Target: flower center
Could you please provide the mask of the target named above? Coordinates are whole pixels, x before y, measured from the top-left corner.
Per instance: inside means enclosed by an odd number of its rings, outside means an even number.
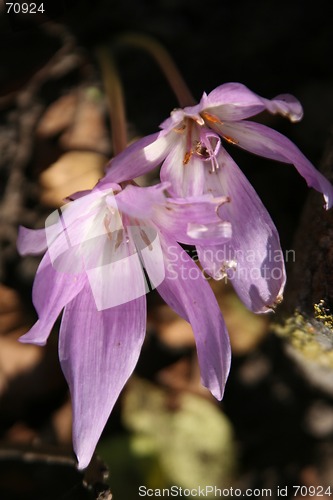
[[[200,158],[203,161],[210,162],[211,166],[211,171],[214,172],[219,168],[217,157],[221,144],[220,137],[215,133],[203,125],[199,124],[192,119],[187,118],[181,131],[186,131],[185,148],[185,152],[183,161],[183,165],[187,165],[191,159],[193,155]]]

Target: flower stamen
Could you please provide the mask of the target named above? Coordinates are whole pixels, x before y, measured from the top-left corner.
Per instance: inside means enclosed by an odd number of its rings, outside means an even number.
[[[239,143],[240,142],[236,140],[231,137],[226,135],[222,135],[223,138],[229,143],[234,145],[238,145]]]
[[[217,116],[204,111],[204,112],[201,113],[201,115],[204,119],[205,120],[210,121],[208,122],[214,123],[223,124],[223,123]]]
[[[187,151],[186,152],[184,156],[183,163],[185,165],[187,165],[189,162],[191,158],[193,153],[192,146],[192,124],[193,124],[192,120],[186,120],[188,125],[187,129],[186,146]]]

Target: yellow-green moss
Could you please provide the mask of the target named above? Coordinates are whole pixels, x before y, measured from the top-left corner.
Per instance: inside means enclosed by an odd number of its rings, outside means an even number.
[[[294,315],[286,320],[283,325],[273,324],[273,329],[277,334],[286,339],[295,350],[307,359],[315,362],[322,366],[333,368],[333,317],[328,308],[326,308],[324,300],[321,300],[318,304],[314,304],[314,317],[312,318],[305,316],[300,311],[295,311]]]

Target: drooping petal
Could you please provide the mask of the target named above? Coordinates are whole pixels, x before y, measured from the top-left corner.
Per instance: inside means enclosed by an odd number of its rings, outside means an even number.
[[[301,104],[293,95],[287,94],[282,94],[277,96],[271,100],[267,99],[263,99],[267,110],[273,114],[279,114],[288,118],[292,122],[296,122],[301,120],[303,116],[303,109]]]
[[[100,182],[101,186],[105,182],[116,182],[118,183],[138,177],[152,170],[160,164],[167,155],[170,147],[167,135],[163,131],[145,137],[128,146],[126,149],[112,159],[108,165],[105,176]]]
[[[218,119],[222,122],[227,121],[237,121],[257,114],[265,109],[265,104],[262,98],[250,90],[242,84],[234,82],[222,84],[207,95],[204,94],[201,103],[203,109],[202,116],[209,121],[209,115]]]
[[[262,97],[256,94],[240,83],[226,83],[213,90],[208,96],[204,94],[201,103],[203,109],[202,114],[208,124],[239,121],[255,115],[265,110],[265,109],[274,114],[278,113],[288,118],[292,121],[299,121],[303,115],[303,110],[299,101],[293,96],[289,94],[282,94],[270,100]]]
[[[219,131],[222,136],[227,136],[228,140],[232,139],[238,146],[255,154],[279,161],[293,164],[302,177],[306,180],[307,184],[323,194],[327,210],[333,203],[333,188],[329,181],[320,173],[290,140],[278,132],[264,125],[248,121],[244,121],[240,123],[229,123],[219,127]]]
[[[47,246],[47,241],[45,232],[45,228],[36,230],[27,228],[20,226],[18,231],[17,246],[18,251],[22,256],[29,255],[37,255],[42,253],[46,250]]]
[[[43,258],[38,268],[34,282],[32,294],[33,302],[39,318],[33,327],[24,335],[19,340],[24,343],[32,343],[38,345],[45,345],[46,341],[55,322],[63,309],[80,291],[83,287],[87,277],[83,274],[67,274],[56,269],[51,262],[48,251]]]
[[[201,159],[191,152],[192,144],[190,144],[190,151],[187,150],[186,135],[181,135],[175,132],[170,132],[170,139],[172,147],[161,168],[160,174],[161,182],[170,182],[169,193],[175,196],[183,197],[201,195],[204,190],[204,171],[208,165]]]
[[[224,390],[230,367],[231,356],[229,338],[223,318],[215,297],[208,283],[204,278],[200,269],[181,247],[171,240],[164,240],[163,245],[165,256],[165,262],[166,276],[164,281],[157,289],[166,303],[191,324],[195,337],[202,380],[203,385],[208,388],[217,399],[222,399]]]
[[[146,326],[146,300],[144,296],[125,304],[101,311],[97,311],[90,287],[86,286],[76,298],[66,306],[62,321],[59,343],[59,355],[62,368],[70,388],[73,408],[73,439],[74,449],[78,459],[80,469],[87,468],[101,434],[113,407],[122,389],[135,368],[144,338]]]
[[[226,151],[221,148],[219,155],[220,169],[214,174],[207,176],[207,186],[216,193],[228,193],[231,202],[221,206],[218,211],[221,217],[231,221],[233,230],[232,239],[223,245],[212,247],[197,246],[200,262],[207,273],[218,279],[228,276],[241,299],[248,308],[255,312],[266,312],[274,308],[275,304],[281,301],[283,289],[285,284],[285,272],[282,252],[280,246],[278,233],[273,222],[252,186]]]

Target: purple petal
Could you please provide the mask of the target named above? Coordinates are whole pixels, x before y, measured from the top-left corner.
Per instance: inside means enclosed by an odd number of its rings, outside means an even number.
[[[206,119],[207,123],[221,123],[227,121],[238,121],[255,115],[265,110],[265,109],[274,114],[278,113],[289,118],[292,122],[299,121],[303,115],[303,110],[301,104],[294,96],[287,94],[280,95],[271,100],[263,98],[256,94],[240,83],[226,83],[213,90],[208,96],[204,95],[201,104],[204,109],[202,116]]]
[[[164,232],[168,234],[181,243],[192,245],[202,242],[204,240],[206,244],[222,243],[229,239],[232,234],[232,228],[229,221],[222,221],[220,216],[217,215],[217,211],[220,206],[228,201],[228,198],[221,196],[215,199],[210,193],[199,197],[192,197],[181,199],[177,199],[169,198],[165,209],[160,209],[156,215],[155,220],[158,227],[163,228]]]
[[[172,129],[177,130],[182,123],[185,118],[190,118],[196,122],[200,125],[205,124],[200,114],[202,110],[202,105],[200,103],[194,106],[189,106],[182,109],[178,108],[172,111],[170,117],[168,118],[160,124],[160,128],[169,133]]]
[[[96,306],[98,310],[103,310],[129,302],[146,294],[149,290],[142,267],[142,263],[139,255],[136,251],[133,242],[129,239],[128,243],[125,238],[118,247],[116,252],[111,251],[118,245],[116,241],[114,247],[109,248],[108,262],[103,265],[96,261],[96,265],[87,270],[87,275],[93,294]],[[162,267],[164,261],[160,258]]]
[[[20,226],[18,231],[17,246],[18,251],[22,256],[29,255],[35,255],[45,252],[47,245],[45,230],[44,228],[35,230],[27,228]]]
[[[185,118],[185,114],[183,109],[177,108],[171,112],[170,116],[160,124],[160,128],[167,132],[169,132],[173,129],[179,127],[179,126]]]
[[[173,131],[171,137],[172,147],[167,157],[161,166],[160,177],[162,182],[169,182],[171,185],[168,191],[173,195],[182,197],[201,195],[204,191],[204,171],[207,166],[203,160],[193,154],[189,157],[188,161],[185,159],[187,151],[186,144],[186,135],[180,135]]]
[[[97,311],[89,286],[86,286],[76,298],[66,306],[62,321],[59,343],[59,354],[62,368],[69,385],[72,399],[73,411],[73,441],[74,449],[78,459],[80,469],[87,467],[90,461],[105,424],[122,389],[135,368],[144,338],[146,326],[146,304],[145,297],[141,297],[126,304],[102,311]]]
[[[273,114],[279,114],[286,117],[290,119],[291,122],[296,122],[301,120],[303,116],[303,109],[301,103],[293,96],[289,94],[282,94],[278,96],[271,100],[263,99],[265,104],[268,111]]]
[[[84,274],[78,275],[68,274],[57,271],[53,266],[50,259],[49,253],[46,253],[41,262],[38,268],[34,282],[32,294],[33,298],[33,302],[39,318],[33,327],[24,335],[19,340],[24,343],[32,343],[38,345],[45,345],[47,339],[54,324],[64,307],[80,292],[86,281],[86,277]]]
[[[117,194],[116,198],[114,200],[109,198],[106,201],[111,202],[115,201],[120,211],[123,213],[139,219],[144,219],[151,218],[156,206],[164,206],[166,203],[166,198],[165,191],[169,188],[170,184],[168,183],[161,183],[156,185],[147,187],[142,187],[131,185],[126,186],[123,191]]]
[[[222,240],[229,240],[232,236],[232,227],[230,222],[222,222],[206,224],[190,223],[187,224],[187,235],[192,239],[193,245],[202,241],[206,244],[210,242],[216,243],[219,239],[222,243]]]
[[[179,245],[171,240],[164,240],[163,245],[165,257],[166,278],[157,289],[164,300],[180,315],[191,324],[195,336],[202,381],[203,385],[207,387],[218,400],[222,399],[224,390],[230,367],[231,357],[229,338],[221,312],[211,288],[204,278],[200,269]]]
[[[216,118],[222,122],[227,121],[237,121],[257,114],[265,109],[265,103],[263,99],[243,85],[239,83],[226,83],[218,87],[208,94],[208,96],[204,94],[201,103],[203,110],[202,116],[209,122],[209,115],[212,114],[212,119],[216,119]]]
[[[170,147],[167,135],[163,132],[159,132],[140,139],[129,146],[123,151],[111,160],[107,167],[105,176],[100,183],[107,182],[114,182],[118,183],[138,177],[152,170],[160,164],[167,155]]]
[[[239,146],[255,154],[279,161],[293,164],[297,170],[307,182],[308,186],[312,187],[323,194],[325,199],[326,209],[330,208],[333,203],[333,188],[329,181],[315,168],[291,141],[281,134],[270,128],[258,123],[245,121],[238,124],[234,123],[225,124],[219,127],[220,134],[230,139]]]
[[[224,245],[212,247],[197,247],[199,258],[204,270],[218,280],[228,276],[241,299],[247,307],[255,312],[266,312],[272,309],[281,300],[285,281],[285,269],[277,231],[268,213],[251,185],[227,152],[221,149],[219,156],[219,163],[221,167],[215,175],[207,176],[208,187],[217,193],[228,193],[231,201],[221,206],[219,212],[222,218],[231,221],[233,230],[232,239]]]

